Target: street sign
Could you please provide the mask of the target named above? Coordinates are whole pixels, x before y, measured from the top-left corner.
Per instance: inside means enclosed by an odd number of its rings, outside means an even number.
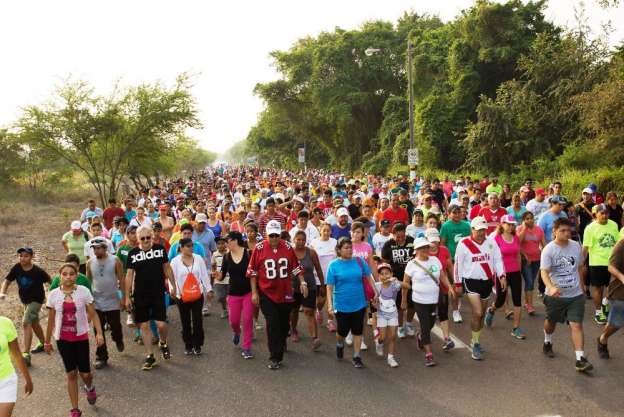
[[[304,162],[305,164],[305,147],[299,147],[298,150],[298,162],[303,164]]]
[[[412,148],[408,149],[408,165],[411,166],[415,166],[419,165],[419,153],[417,148]]]

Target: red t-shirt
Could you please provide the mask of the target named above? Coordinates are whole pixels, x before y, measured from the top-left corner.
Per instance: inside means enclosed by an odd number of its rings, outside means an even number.
[[[501,207],[495,210],[492,210],[488,207],[483,207],[479,213],[479,216],[483,216],[488,224],[487,234],[494,232],[499,224],[503,216],[507,215],[507,211]]]
[[[291,277],[297,276],[302,273],[302,269],[292,246],[287,242],[280,240],[279,246],[274,250],[267,241],[263,241],[259,242],[252,253],[248,266],[247,273],[247,277],[256,277],[260,292],[276,303],[286,303],[293,302],[293,290]]]
[[[323,210],[323,214],[325,218],[332,214],[333,206],[333,202],[327,203],[327,204],[323,201],[319,203],[317,207]]]
[[[406,208],[401,207],[396,210],[390,207],[383,211],[382,220],[388,220],[391,222],[391,226],[396,223],[400,222],[407,226],[410,222],[409,221],[409,216]]]
[[[123,217],[125,213],[123,209],[119,207],[114,207],[116,208],[107,207],[103,212],[103,216],[102,216],[104,221],[105,227],[110,230],[113,226],[114,218],[118,216]]]
[[[471,208],[469,214],[469,219],[471,220],[478,216],[480,212],[483,208],[484,207],[479,204],[477,204]]]
[[[437,254],[433,254],[433,256],[437,257],[440,262],[442,265],[443,269],[445,269],[450,258],[450,252],[447,247],[443,246],[444,245],[439,245]],[[440,284],[440,289],[442,293],[443,294],[447,294],[449,289],[441,281]],[[430,255],[432,255],[431,252]]]

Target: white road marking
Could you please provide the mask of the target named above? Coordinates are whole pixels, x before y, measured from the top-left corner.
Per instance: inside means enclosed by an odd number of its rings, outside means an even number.
[[[450,333],[450,337],[451,339],[455,344],[455,348],[457,349],[458,348],[469,349],[471,348],[452,333]],[[444,340],[443,332],[441,328],[438,324],[435,324],[431,332],[433,334],[437,337],[442,340]],[[415,314],[414,319],[416,322],[420,322]]]

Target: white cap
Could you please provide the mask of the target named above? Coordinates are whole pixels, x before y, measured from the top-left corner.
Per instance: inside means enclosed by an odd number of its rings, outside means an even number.
[[[425,234],[426,239],[430,242],[440,242],[440,235],[438,229],[434,228],[430,228],[426,229]]]
[[[348,211],[345,207],[342,207],[337,210],[336,215],[338,217],[345,216],[349,216],[349,212]]]
[[[414,241],[414,248],[417,249],[422,248],[420,247],[430,246],[430,241],[426,239],[428,238],[422,237],[417,237]]]
[[[298,202],[305,205],[305,204],[304,200],[300,197],[298,196],[296,196],[292,198],[293,203],[294,202]]]
[[[208,222],[208,218],[206,214],[202,213],[198,213],[196,216],[196,222],[199,223],[206,223]]]
[[[81,230],[81,222],[77,220],[73,221],[72,221],[70,226],[71,230]]]
[[[488,228],[488,224],[484,217],[480,216],[476,216],[478,217],[473,218],[471,222],[471,228],[477,230],[483,230]]]
[[[582,194],[588,193],[589,194],[594,194],[593,190],[591,188],[587,187],[582,190]]]
[[[267,223],[266,230],[266,235],[268,236],[273,234],[277,234],[280,235],[281,233],[281,223],[275,220],[272,220]]]

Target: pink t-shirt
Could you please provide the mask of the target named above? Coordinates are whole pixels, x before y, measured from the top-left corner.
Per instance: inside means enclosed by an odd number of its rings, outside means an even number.
[[[79,336],[77,334],[77,320],[76,315],[77,311],[76,304],[72,301],[64,301],[63,303],[61,327],[60,332],[60,340],[72,342],[86,340],[88,340],[88,333],[85,333]]]
[[[361,242],[359,243],[353,243],[352,245],[353,253],[352,257],[359,257],[364,258],[366,261],[368,258],[372,253],[372,249],[371,245],[367,242]]]
[[[540,243],[544,238],[544,232],[542,228],[538,225],[534,225],[532,229],[526,229],[525,233],[524,238],[521,243],[521,247],[522,251],[526,254],[530,262],[539,261],[541,256],[540,246],[539,248]],[[525,225],[519,225],[517,229],[518,235],[525,229]]]
[[[503,237],[502,234],[496,234],[494,238],[500,249],[502,255],[504,267],[506,273],[516,272],[520,271],[521,267],[519,261],[520,246],[520,242],[518,236],[514,235],[511,243],[507,242]]]

